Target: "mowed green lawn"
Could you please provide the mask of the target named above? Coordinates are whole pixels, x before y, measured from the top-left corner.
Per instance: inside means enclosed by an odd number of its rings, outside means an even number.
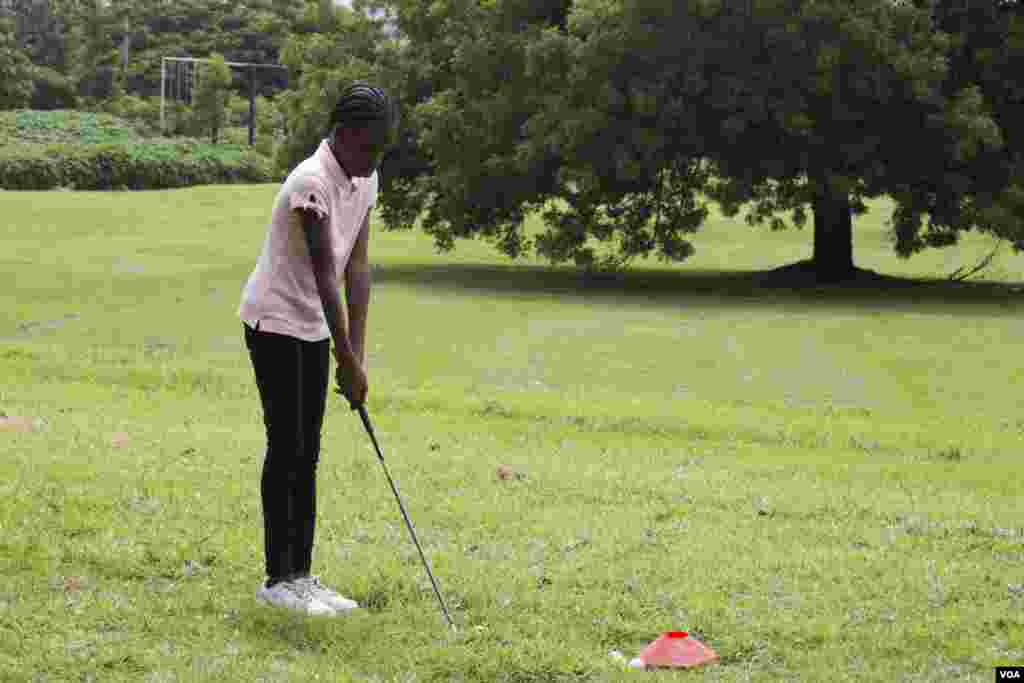
[[[503,261],[484,243],[439,256],[422,234],[375,232],[370,243],[375,275],[369,334],[370,410],[386,457],[461,630],[449,634],[390,490],[357,417],[333,394],[324,432],[315,572],[369,608],[340,620],[304,620],[257,607],[253,594],[262,576],[262,528],[258,491],[264,436],[256,390],[235,312],[241,288],[260,250],[275,186],[250,186],[143,193],[0,193],[0,681],[615,681],[620,680],[991,681],[996,664],[1024,664],[1024,434],[1022,293],[996,284],[954,288],[933,284],[879,291],[759,289],[745,273],[809,256],[809,231],[773,233],[716,218],[696,237],[698,256],[671,271],[650,262],[620,285],[584,285],[572,272]],[[988,253],[986,238],[900,262],[887,246],[884,206],[857,220],[857,263],[887,274],[939,277]],[[632,657],[664,630],[690,630],[719,652],[721,663],[699,671],[644,673],[624,670],[608,651]],[[1006,282],[1024,281],[1024,258],[1004,249],[989,275]],[[521,475],[498,479],[499,465]]]

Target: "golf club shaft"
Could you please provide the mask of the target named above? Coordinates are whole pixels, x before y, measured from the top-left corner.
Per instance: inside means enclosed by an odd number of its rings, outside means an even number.
[[[397,487],[388,470],[364,405],[359,404],[354,407],[359,413],[365,428],[370,437],[379,460],[384,470],[386,477],[398,503],[404,520],[430,579],[435,594],[445,617],[452,629],[456,631],[456,627],[448,611],[432,571],[419,542],[411,520],[407,512]]]

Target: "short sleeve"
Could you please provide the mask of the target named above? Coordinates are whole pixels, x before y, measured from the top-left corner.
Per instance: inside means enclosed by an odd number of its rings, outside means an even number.
[[[369,198],[368,206],[372,208],[377,204],[379,180],[378,171],[374,171],[374,173],[370,176],[368,184]]]
[[[322,183],[312,176],[305,176],[297,179],[289,195],[289,208],[293,210],[302,209],[314,211],[321,220],[329,217],[329,206],[326,193]]]

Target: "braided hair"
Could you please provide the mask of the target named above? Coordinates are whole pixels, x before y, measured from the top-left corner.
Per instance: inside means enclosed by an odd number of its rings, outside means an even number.
[[[357,81],[348,86],[340,95],[330,119],[330,128],[333,130],[339,127],[361,127],[377,123],[392,124],[394,117],[393,105],[389,97],[381,88],[362,82]]]

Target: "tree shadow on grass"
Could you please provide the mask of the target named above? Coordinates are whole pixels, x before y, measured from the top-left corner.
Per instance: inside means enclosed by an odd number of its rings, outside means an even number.
[[[529,265],[453,264],[427,264],[375,265],[375,281],[421,288],[505,295],[556,295],[568,300],[613,302],[617,304],[642,306],[733,305],[747,307],[759,305],[888,311],[963,313],[1006,313],[1024,308],[1024,283],[954,282],[947,279],[917,279],[883,275],[859,269],[853,279],[837,284],[820,284],[799,264],[768,271],[738,271],[653,269],[592,277],[572,268]]]

